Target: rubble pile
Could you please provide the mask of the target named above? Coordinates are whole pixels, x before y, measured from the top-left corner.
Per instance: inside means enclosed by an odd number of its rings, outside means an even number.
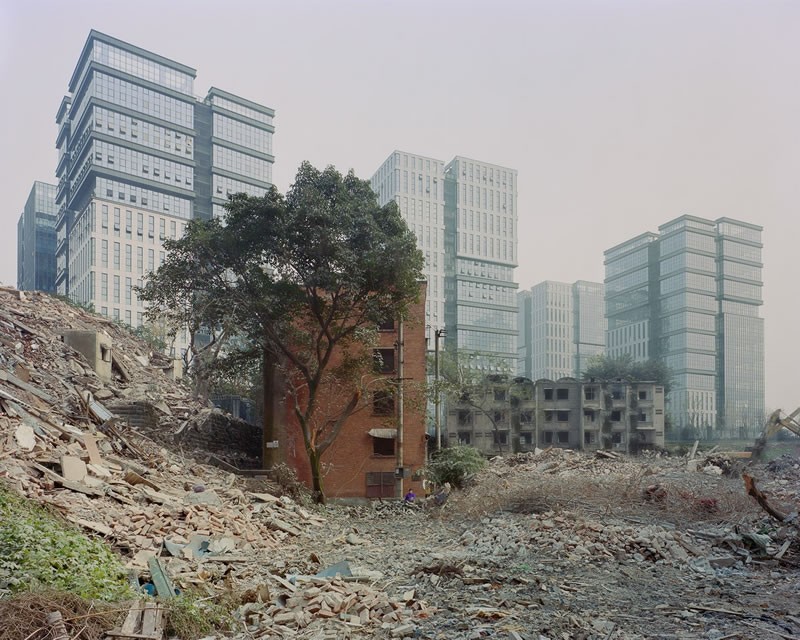
[[[0,287],[0,479],[28,497],[52,506],[89,535],[103,537],[122,555],[145,592],[168,600],[176,591],[193,590],[212,601],[229,592],[237,595],[235,638],[418,638],[468,640],[493,637],[534,640],[574,637],[627,639],[658,637],[797,637],[800,632],[800,609],[796,601],[797,570],[800,562],[796,507],[800,502],[800,461],[788,455],[747,472],[754,474],[763,493],[787,518],[778,522],[745,493],[735,455],[720,453],[674,458],[653,454],[636,459],[610,452],[584,453],[553,449],[493,459],[465,491],[454,492],[444,504],[410,508],[394,502],[321,509],[307,507],[283,494],[264,477],[246,478],[206,463],[208,458],[182,454],[172,435],[193,430],[220,413],[195,399],[188,388],[171,378],[172,363],[114,323],[45,295]],[[67,329],[97,332],[114,340],[110,376],[100,378],[87,359],[60,338]],[[107,635],[118,638],[151,637],[143,632],[154,603],[142,595],[144,605],[130,608],[130,624]],[[145,404],[152,419],[146,428],[135,425],[122,408]]]
[[[511,521],[507,518],[484,518],[481,522],[482,533],[480,537],[468,529],[461,537],[462,544],[471,546],[478,554],[491,553],[502,556],[521,557],[529,554],[531,548],[561,554],[568,560],[592,562],[634,560],[638,562],[650,561],[677,565],[688,562],[691,557],[706,556],[710,553],[709,544],[692,539],[688,535],[656,525],[642,526],[616,524],[583,518],[579,514],[565,511],[535,514],[524,521]]]
[[[425,602],[415,598],[415,590],[409,590],[397,598],[391,598],[384,592],[375,590],[366,585],[338,577],[331,579],[318,577],[307,579],[309,585],[296,587],[290,583],[284,586],[289,587],[271,604],[259,601],[243,605],[236,613],[236,618],[242,622],[250,633],[255,633],[259,637],[292,637],[301,629],[310,633],[322,627],[325,621],[335,623],[334,631],[337,637],[346,630],[352,631],[366,627],[377,627],[387,631],[390,637],[403,637],[412,635],[415,628],[412,617],[424,617],[436,611],[428,608]]]
[[[213,543],[217,538],[228,541],[225,554],[217,554],[215,562],[232,562],[231,552],[241,555],[276,548],[322,520],[288,499],[281,500],[268,493],[249,492],[237,476],[174,454],[110,414],[97,398],[143,399],[167,407],[165,414],[185,424],[212,410],[192,398],[189,390],[163,373],[164,357],[147,350],[146,345],[109,321],[42,294],[0,288],[0,476],[29,498],[53,505],[71,521],[93,533],[101,535],[129,558],[131,567],[144,568],[148,557],[160,554],[165,545],[186,545],[199,536]],[[82,356],[59,339],[65,329],[101,331],[113,337],[115,362],[122,363],[112,381],[103,382]]]

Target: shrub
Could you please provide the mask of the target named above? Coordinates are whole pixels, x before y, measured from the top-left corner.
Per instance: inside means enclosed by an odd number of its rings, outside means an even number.
[[[469,446],[457,446],[443,449],[433,455],[432,459],[427,468],[427,477],[437,484],[442,485],[447,482],[456,487],[462,487],[469,477],[481,470],[485,466],[486,461],[478,450]]]
[[[67,524],[37,504],[19,497],[0,483],[0,589],[7,589],[14,593],[36,588],[46,587],[68,592],[86,599],[113,601],[131,596],[130,590],[124,569],[109,547],[98,540],[89,538],[76,528]]]

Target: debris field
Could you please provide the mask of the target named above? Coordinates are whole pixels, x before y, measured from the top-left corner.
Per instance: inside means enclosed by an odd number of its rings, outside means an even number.
[[[234,629],[221,638],[353,638],[530,639],[739,638],[800,638],[800,545],[797,514],[800,497],[800,459],[791,453],[759,465],[718,448],[682,456],[589,454],[553,449],[497,458],[442,506],[421,502],[411,507],[394,502],[316,507],[267,476],[238,474],[205,451],[182,449],[178,435],[220,412],[194,398],[188,388],[170,377],[171,363],[119,325],[46,295],[0,288],[0,481],[21,494],[51,506],[87,535],[102,538],[119,554],[139,585],[158,599],[142,596],[107,637],[162,639],[165,627],[159,602],[190,589],[213,599],[227,593],[237,594]],[[103,332],[114,341],[113,378],[102,381],[83,356],[60,339],[66,328]],[[114,413],[115,405],[142,401],[158,409],[158,429],[142,430]],[[779,517],[770,514],[746,487],[746,478]]]

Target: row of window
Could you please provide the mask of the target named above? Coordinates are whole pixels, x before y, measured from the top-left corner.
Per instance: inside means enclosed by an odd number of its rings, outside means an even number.
[[[272,133],[268,131],[216,113],[213,116],[213,136],[266,154],[272,154]]]
[[[193,97],[193,79],[191,75],[169,67],[107,43],[95,40],[92,51],[92,59],[100,63],[151,82],[165,86]]]
[[[99,177],[96,181],[95,192],[97,196],[128,202],[142,208],[161,213],[166,212],[171,216],[187,219],[192,218],[192,201],[186,198],[156,191],[106,178]]]
[[[104,100],[127,108],[135,111],[139,111],[155,117],[190,129],[194,129],[194,103],[178,99],[150,89],[103,73],[98,72],[93,75],[91,94]]]
[[[94,109],[94,126],[95,130],[111,136],[126,140],[131,140],[137,144],[178,156],[189,158],[193,158],[194,142],[192,137],[145,120],[140,120],[96,105]]]

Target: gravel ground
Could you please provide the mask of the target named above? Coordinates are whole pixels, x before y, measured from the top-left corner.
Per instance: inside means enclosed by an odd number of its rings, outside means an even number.
[[[312,530],[277,567],[289,573],[313,573],[320,567],[347,559],[356,575],[368,576],[373,589],[382,589],[396,599],[412,594],[420,608],[400,622],[353,629],[335,620],[294,632],[293,638],[379,638],[410,637],[453,640],[487,638],[537,639],[744,638],[800,638],[800,615],[797,526],[770,522],[746,496],[740,501],[725,496],[743,494],[741,477],[685,471],[685,460],[599,462],[588,457],[557,455],[548,468],[562,491],[554,493],[534,468],[546,461],[531,458],[520,464],[496,462],[465,492],[459,492],[441,509],[410,509],[388,504],[375,507],[327,507],[327,524]],[[762,483],[787,506],[796,505],[800,467],[794,460],[773,472],[761,467]],[[656,504],[631,498],[655,484],[678,496]],[[626,485],[628,494],[615,505],[612,492],[599,490],[595,479],[604,478],[607,489]],[[502,498],[493,487],[499,477],[506,491]],[[720,504],[703,503],[714,495]],[[785,541],[789,546],[776,558]]]

